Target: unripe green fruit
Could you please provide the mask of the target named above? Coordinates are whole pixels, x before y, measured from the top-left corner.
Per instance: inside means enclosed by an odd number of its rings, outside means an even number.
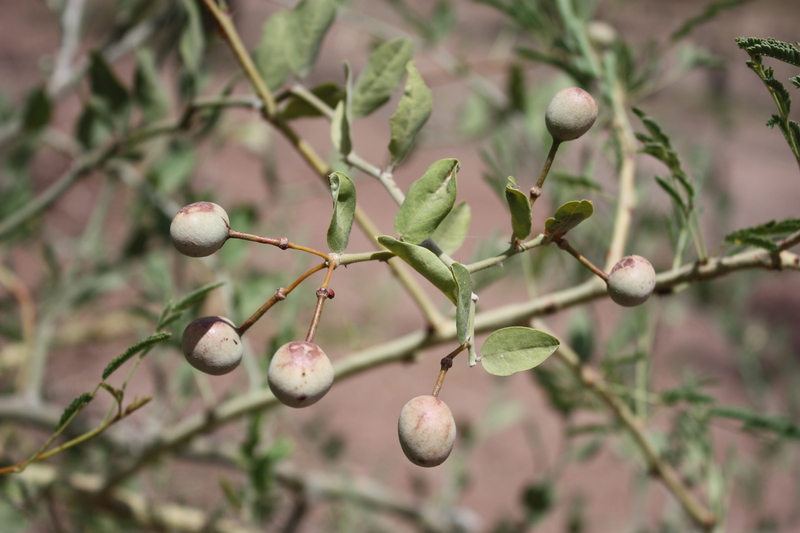
[[[547,108],[545,118],[547,129],[556,141],[567,141],[577,139],[589,130],[594,123],[598,115],[598,107],[592,96],[583,89],[576,87],[569,87],[558,92],[553,98]]]
[[[270,389],[279,401],[288,406],[298,408],[309,406],[320,400],[330,390],[334,377],[333,368],[327,356],[321,348],[313,343],[305,341],[292,341],[279,348],[271,360],[268,371],[268,381]]]
[[[638,255],[631,255],[623,258],[612,268],[607,284],[608,294],[615,303],[627,307],[631,307],[639,305],[645,302],[653,292],[656,282],[654,269],[648,260]]]
[[[186,359],[192,366],[201,371],[213,375],[222,375],[230,372],[238,366],[241,361],[243,350],[241,337],[234,325],[229,319],[217,316],[210,316],[197,319],[188,325],[184,331],[182,339],[182,350]]]
[[[456,436],[456,425],[452,414],[449,408],[443,401],[431,395],[415,397],[406,404],[401,411],[398,423],[398,433],[401,446],[407,458],[414,464],[424,467],[434,467],[444,462],[452,451]]]
[[[229,236],[230,224],[228,216],[223,207],[211,202],[197,202],[183,207],[174,217],[170,227],[170,233],[173,244],[180,253],[192,257],[203,257],[211,255],[224,245]]]

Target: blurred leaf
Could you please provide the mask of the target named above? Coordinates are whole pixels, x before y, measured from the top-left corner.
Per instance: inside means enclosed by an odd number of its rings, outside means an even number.
[[[721,12],[741,5],[751,0],[718,0],[706,6],[701,13],[692,17],[686,21],[668,37],[670,41],[676,41],[690,34],[696,27],[701,25],[718,17]]]
[[[148,179],[160,193],[171,195],[188,182],[195,169],[197,162],[197,157],[194,146],[189,142],[173,139],[169,144],[166,152],[153,162],[148,173]]]
[[[202,64],[205,47],[205,38],[203,32],[201,15],[196,0],[180,0],[186,13],[187,18],[181,34],[178,47],[180,56],[183,63],[192,75],[196,75],[199,71]]]
[[[95,51],[90,54],[89,77],[91,92],[102,104],[104,110],[114,117],[115,122],[122,123],[127,120],[130,102],[130,97],[127,90],[111,69],[103,56]]]
[[[739,230],[732,232],[725,236],[724,242],[731,244],[741,244],[754,246],[766,249],[773,253],[778,253],[779,249],[776,243],[768,237],[775,236],[781,236],[800,231],[800,219],[788,219],[781,221],[771,221],[767,223]]]
[[[511,222],[514,239],[523,240],[530,234],[532,225],[530,200],[526,194],[519,190],[513,177],[509,176],[505,194],[506,200],[511,213]]]
[[[292,13],[292,23],[291,33],[288,37],[293,46],[293,53],[290,57],[290,63],[293,72],[302,78],[307,76],[315,62],[323,40],[336,15],[336,0],[302,0],[294,9]]]
[[[184,312],[191,307],[202,300],[209,292],[225,284],[224,280],[207,284],[196,289],[174,303],[171,302],[166,305],[157,323],[156,330],[160,330],[175,321],[179,319]]]
[[[354,219],[356,207],[356,190],[352,181],[346,174],[337,171],[329,176],[329,180],[333,201],[333,214],[327,234],[327,240],[330,250],[335,253],[343,253],[347,246]]]
[[[451,255],[457,251],[461,246],[466,238],[469,228],[471,217],[471,211],[469,206],[466,202],[462,201],[455,206],[442,221],[430,237],[446,254]]]
[[[299,97],[293,97],[283,109],[281,113],[282,117],[287,120],[292,120],[300,118],[322,117],[322,113],[313,106],[309,104]],[[333,109],[335,109],[337,105],[345,96],[345,89],[340,85],[332,82],[328,82],[317,86],[310,91],[323,102]]]
[[[159,77],[154,55],[151,49],[143,47],[136,50],[136,68],[134,76],[134,98],[141,110],[143,116],[146,121],[155,121],[165,117],[169,112],[171,106],[169,96]]]
[[[526,519],[528,524],[534,524],[543,518],[552,508],[555,502],[555,490],[551,482],[538,482],[527,485],[523,490],[522,495],[522,503],[527,515]]]
[[[592,202],[588,200],[568,202],[559,207],[553,217],[547,219],[545,223],[546,234],[550,237],[546,242],[549,242],[553,237],[562,236],[585,220],[592,216],[594,211]]]
[[[61,430],[69,421],[75,415],[93,400],[94,396],[90,393],[82,393],[74,399],[62,414],[58,422],[54,431],[57,432]]]
[[[769,431],[775,433],[779,437],[793,439],[800,439],[800,428],[785,418],[765,415],[759,413],[736,407],[716,407],[709,411],[709,416],[730,418],[742,421],[744,430],[748,430]]]
[[[509,96],[509,107],[512,111],[525,112],[526,104],[527,100],[524,74],[522,68],[517,64],[512,64],[508,71],[507,92]]]
[[[457,195],[457,173],[459,166],[459,161],[455,159],[444,159],[434,163],[426,170],[425,174],[411,185],[403,203],[400,207],[394,221],[395,230],[403,242],[418,244],[430,237],[452,209]]]
[[[43,87],[39,87],[32,90],[28,93],[22,113],[22,128],[25,133],[34,134],[42,130],[50,121],[52,109],[52,104]]]
[[[428,119],[432,110],[432,94],[430,90],[425,84],[418,72],[415,62],[409,61],[406,67],[408,75],[403,96],[400,101],[396,113],[390,118],[391,134],[391,140],[389,146],[389,150],[391,154],[391,165],[396,165],[407,156],[419,131]]]
[[[284,82],[291,71],[292,37],[295,32],[292,21],[292,12],[284,10],[278,10],[264,24],[260,40],[254,53],[254,61],[266,84],[271,91],[277,90]]]
[[[489,373],[499,376],[506,376],[536,367],[549,357],[558,347],[560,343],[555,337],[541,331],[525,327],[515,326],[501,329],[490,334],[481,348],[482,364]]]
[[[355,118],[365,117],[388,101],[392,93],[400,84],[406,69],[406,65],[413,55],[413,44],[409,38],[399,38],[379,45],[371,54],[364,70],[359,77],[355,84],[352,95],[352,113]]]
[[[472,280],[469,271],[462,265],[456,262],[451,265],[452,272],[457,285],[456,308],[456,318],[457,340],[462,345],[466,343],[468,339],[474,337],[474,332],[469,328],[470,314],[470,309],[473,304],[472,300],[473,288]]]
[[[162,332],[151,336],[138,342],[127,349],[119,356],[115,358],[107,365],[102,374],[102,379],[105,380],[124,363],[132,357],[137,354],[148,349],[153,346],[170,338],[171,333]]]
[[[113,130],[106,119],[104,113],[98,111],[98,106],[95,99],[90,99],[77,120],[75,128],[75,137],[83,148],[88,150],[99,145],[107,139]]]
[[[452,272],[434,253],[427,249],[417,245],[405,243],[388,236],[379,236],[378,242],[402,259],[440,290],[454,303],[456,302],[456,283]]]
[[[335,109],[334,116],[331,122],[331,136],[334,147],[338,150],[341,155],[345,157],[352,151],[352,143],[350,135],[351,115],[350,105],[351,83],[351,73],[349,65],[346,61],[344,65],[346,81],[345,90],[345,97],[339,101]]]

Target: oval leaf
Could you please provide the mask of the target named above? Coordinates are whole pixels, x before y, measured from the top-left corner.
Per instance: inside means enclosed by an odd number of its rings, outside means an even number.
[[[298,97],[292,97],[291,99],[281,112],[282,117],[287,120],[291,120],[301,118],[309,118],[322,116],[322,113],[315,107]],[[345,96],[345,89],[341,85],[332,82],[328,82],[320,85],[311,90],[311,93],[334,110],[337,105]]]
[[[44,89],[40,87],[33,90],[28,94],[22,116],[22,128],[27,133],[37,133],[45,127],[50,121],[52,109],[52,104]]]
[[[456,306],[456,317],[457,339],[460,344],[465,344],[469,338],[475,337],[474,336],[470,322],[470,311],[473,304],[472,300],[473,286],[471,276],[466,267],[457,262],[450,265],[457,285]]]
[[[346,61],[344,65],[346,82],[345,87],[345,95],[343,99],[339,101],[335,109],[333,118],[331,122],[331,137],[335,148],[345,157],[352,151],[352,143],[350,135],[351,114],[350,109],[351,79],[351,73],[349,65]]]
[[[467,203],[462,201],[454,207],[437,228],[431,236],[431,238],[446,254],[451,255],[459,249],[465,240],[469,227],[471,219],[471,210]]]
[[[510,210],[513,235],[516,239],[521,240],[525,239],[530,233],[532,224],[531,219],[531,208],[530,201],[527,195],[519,190],[513,177],[509,177],[505,193],[506,200]]]
[[[458,159],[443,159],[430,166],[423,176],[412,184],[395,218],[395,230],[404,242],[416,244],[429,238],[452,209],[457,195],[456,175],[459,165]]]
[[[402,242],[388,236],[379,236],[378,242],[402,259],[423,276],[447,296],[451,301],[456,302],[456,283],[451,270],[432,252],[426,248],[419,246]]]
[[[351,179],[344,173],[338,171],[328,176],[333,200],[333,214],[327,234],[327,240],[330,250],[335,253],[342,253],[346,249],[354,219],[356,204],[356,189]]]
[[[134,78],[134,98],[140,109],[146,121],[154,121],[163,118],[170,112],[170,101],[169,96],[158,75],[158,71],[154,54],[150,48],[140,48],[136,53],[136,68]]]
[[[352,113],[355,118],[365,117],[388,101],[392,93],[401,83],[408,62],[411,58],[413,53],[413,44],[409,38],[399,38],[379,45],[371,54],[364,70],[359,77],[354,87],[352,101]]]
[[[549,357],[559,347],[560,343],[557,338],[541,331],[525,327],[508,327],[496,331],[488,337],[481,348],[482,362],[485,369],[493,375],[506,376],[536,367]]]
[[[293,33],[292,13],[285,10],[278,10],[264,24],[260,41],[254,53],[254,60],[257,67],[269,89],[273,91],[278,89],[284,82],[291,71],[291,64],[290,59],[293,52],[291,37]]]
[[[559,207],[553,217],[546,220],[545,225],[546,232],[549,237],[548,242],[554,237],[558,237],[562,236],[582,222],[590,217],[593,213],[593,205],[591,201],[585,200],[568,202]]]
[[[400,101],[396,113],[390,118],[391,138],[389,146],[391,157],[390,166],[394,166],[406,157],[412,146],[417,134],[427,120],[432,110],[432,93],[422,79],[413,61],[408,61],[406,68],[408,75],[403,96]]]
[[[310,71],[316,59],[323,40],[335,17],[337,4],[335,0],[302,0],[294,9],[292,13],[292,25],[288,41],[292,45],[293,52],[290,57],[291,70],[300,77],[305,77]]]

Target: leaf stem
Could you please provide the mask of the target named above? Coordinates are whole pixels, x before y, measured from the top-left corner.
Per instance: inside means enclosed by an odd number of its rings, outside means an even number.
[[[259,243],[272,245],[281,248],[282,250],[291,249],[302,251],[321,257],[327,261],[330,259],[329,254],[312,248],[290,242],[287,237],[275,238],[264,237],[234,230],[229,230],[229,237]]]
[[[559,248],[566,251],[592,272],[606,282],[608,283],[609,275],[595,265],[587,258],[581,254],[571,246],[565,238],[556,236],[552,238],[552,242],[556,243]]]
[[[557,140],[554,138],[550,149],[535,187],[532,188],[530,192],[530,204],[532,208],[536,201],[542,194],[542,188],[556,155],[558,149],[562,141]]]
[[[454,359],[458,354],[467,349],[470,343],[469,342],[459,346],[449,354],[443,358],[440,363],[441,367],[431,396],[438,397],[447,373],[450,368],[452,368]]]

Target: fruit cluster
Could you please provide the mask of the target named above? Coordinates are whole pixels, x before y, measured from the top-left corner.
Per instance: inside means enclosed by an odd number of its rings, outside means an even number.
[[[334,370],[326,354],[313,340],[324,302],[335,294],[327,286],[340,258],[339,254],[328,254],[294,244],[285,239],[273,239],[242,233],[231,229],[228,215],[222,207],[210,202],[197,202],[182,208],[173,219],[170,232],[175,248],[183,254],[192,257],[206,257],[217,251],[231,238],[238,238],[312,253],[325,259],[324,263],[310,270],[287,288],[282,288],[252,316],[238,327],[229,319],[217,316],[199,317],[185,328],[182,340],[182,350],[187,360],[194,368],[212,375],[221,375],[231,372],[240,364],[243,353],[242,335],[274,304],[282,300],[309,275],[327,268],[328,274],[322,286],[317,291],[317,307],[305,341],[292,341],[280,347],[271,359],[268,371],[268,384],[275,397],[285,405],[296,408],[306,407],[319,401],[330,389],[334,379]],[[455,355],[472,346],[469,339],[441,361],[440,374],[432,394],[414,397],[402,408],[398,423],[398,435],[403,452],[412,463],[424,467],[437,466],[446,460],[453,448],[456,436],[456,427],[452,413],[438,395],[447,372]],[[574,250],[562,236],[572,227],[554,218],[551,227],[556,229],[548,236],[563,249],[567,250],[606,282],[609,296],[617,304],[627,307],[643,304],[653,292],[656,282],[655,270],[646,259],[637,255],[624,256],[607,275]],[[531,191],[530,207],[538,197],[556,150],[560,143],[578,138],[589,130],[598,117],[598,106],[590,94],[580,88],[572,87],[558,92],[548,106],[545,117],[546,126],[553,138],[553,146],[538,183]]]

